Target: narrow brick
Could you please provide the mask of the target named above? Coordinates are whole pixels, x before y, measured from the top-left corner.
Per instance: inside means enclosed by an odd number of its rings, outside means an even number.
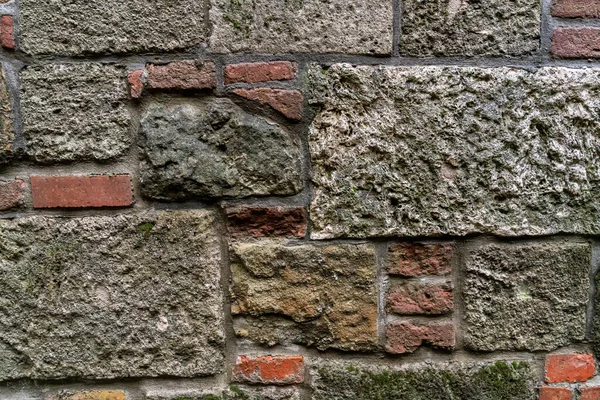
[[[58,395],[53,395],[46,398],[46,400],[126,400],[125,392],[119,391],[106,391],[103,390],[99,391],[86,391],[78,392],[62,393]]]
[[[451,260],[454,248],[452,244],[447,243],[443,244],[400,243],[391,245],[388,252],[388,273],[408,277],[431,275],[448,275],[451,271]]]
[[[538,400],[573,400],[573,393],[570,388],[554,387],[539,387],[539,395]]]
[[[211,89],[216,87],[216,72],[214,62],[190,61],[183,61],[174,62],[164,65],[157,65],[151,64],[147,66],[147,87],[154,89],[176,89],[180,90],[197,89]]]
[[[130,175],[121,175],[111,176],[107,175],[97,176],[31,176],[31,183],[34,208],[72,208],[95,207],[118,207],[129,206],[133,204],[133,193]]]
[[[298,90],[291,90],[267,88],[257,88],[255,89],[237,89],[233,91],[236,95],[258,102],[258,103],[268,105],[288,118],[294,120],[302,120],[303,98],[302,92]]]
[[[600,400],[600,386],[583,386],[579,388],[581,395],[579,399],[580,400]]]
[[[13,16],[5,15],[0,18],[0,42],[3,48],[13,50],[16,48],[14,37],[14,23]]]
[[[590,354],[553,354],[547,356],[546,360],[545,371],[546,375],[544,380],[548,383],[569,382],[584,382],[593,376],[595,371],[594,357]]]
[[[453,309],[453,296],[451,284],[427,284],[408,282],[410,283],[397,284],[392,286],[389,291],[386,298],[386,311],[400,315],[439,314],[445,314],[450,313]]]
[[[142,94],[143,90],[143,70],[134,70],[129,72],[128,81],[130,89],[130,93],[132,98],[140,98]]]
[[[595,58],[600,57],[600,29],[596,28],[558,28],[554,33],[552,39],[551,51],[554,56],[564,58]]]
[[[600,18],[600,1],[596,0],[554,0],[552,6],[551,12],[553,17],[570,18]]]
[[[233,380],[240,382],[282,385],[300,383],[304,382],[304,361],[302,356],[263,356],[259,357],[239,356],[233,370]]]
[[[409,322],[394,322],[389,324],[386,330],[386,336],[387,340],[386,351],[393,354],[398,354],[411,353],[421,346],[426,345],[445,350],[453,350],[455,346],[455,328],[453,323],[445,323],[422,325],[413,324]]]
[[[228,65],[225,68],[225,84],[242,83],[255,83],[272,81],[289,80],[294,79],[297,69],[296,63],[284,61],[274,62],[246,63]]]
[[[25,187],[25,182],[19,179],[15,179],[15,180],[7,182],[0,182],[0,211],[6,211],[16,207],[22,202],[23,196],[23,191]]]
[[[250,236],[255,237],[278,236],[286,236],[301,237],[305,236],[307,227],[307,219],[304,207],[234,207],[226,210],[229,231],[232,236],[237,237]]]

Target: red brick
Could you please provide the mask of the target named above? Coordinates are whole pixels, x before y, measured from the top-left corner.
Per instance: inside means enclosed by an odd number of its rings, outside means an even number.
[[[0,39],[2,47],[8,49],[15,49],[16,46],[14,38],[14,29],[13,16],[5,15],[0,18]]]
[[[452,350],[455,346],[455,331],[454,324],[450,323],[446,323],[422,325],[417,325],[407,322],[394,322],[388,325],[386,332],[387,344],[386,351],[395,354],[412,353],[419,347],[426,344],[436,348],[447,350]]]
[[[236,364],[233,370],[233,380],[240,382],[271,384],[275,384],[279,385],[301,383],[304,381],[304,361],[302,356],[268,356],[256,357],[240,356],[237,360]]]
[[[596,28],[558,28],[553,35],[551,49],[552,54],[557,57],[568,58],[595,58],[600,57],[600,29]]]
[[[290,90],[267,88],[257,88],[255,89],[237,89],[232,92],[237,95],[263,104],[268,105],[288,118],[294,120],[302,120],[303,98],[302,92],[298,90]]]
[[[546,375],[545,380],[547,383],[570,382],[584,382],[593,376],[595,371],[594,357],[590,354],[553,354],[547,356],[545,369]]]
[[[244,63],[225,66],[225,84],[240,83],[254,83],[294,79],[297,69],[296,63],[285,61],[277,62]]]
[[[392,286],[387,294],[386,303],[386,307],[387,311],[401,315],[438,314],[447,314],[453,310],[453,298],[452,287],[448,284],[426,284],[409,282]]]
[[[31,176],[31,183],[34,208],[71,208],[94,207],[119,207],[133,205],[133,193],[130,175],[102,175],[100,176]]]
[[[579,388],[581,395],[580,400],[600,400],[600,386],[584,386]]]
[[[147,87],[154,89],[177,89],[181,90],[192,89],[211,89],[216,87],[216,73],[214,62],[188,61],[179,61],[170,63],[166,65],[148,65],[147,70],[148,74],[147,79]]]
[[[448,275],[451,271],[451,259],[453,255],[454,248],[452,244],[429,244],[407,243],[396,244],[391,245],[388,252],[388,273],[395,274],[407,277],[430,275]]]
[[[250,236],[256,237],[275,236],[283,236],[304,237],[306,233],[307,225],[306,213],[304,207],[234,207],[226,210],[229,231],[231,235],[235,237]]]
[[[0,182],[0,211],[5,211],[19,206],[23,198],[23,193],[25,186],[25,181],[17,179],[9,182]]]
[[[129,72],[128,80],[130,88],[131,98],[140,98],[142,94],[143,90],[143,70],[134,70]]]
[[[552,387],[539,387],[539,400],[572,400],[573,396],[572,390],[568,388]]]
[[[554,17],[571,18],[600,18],[600,0],[554,0],[552,7],[552,14]]]

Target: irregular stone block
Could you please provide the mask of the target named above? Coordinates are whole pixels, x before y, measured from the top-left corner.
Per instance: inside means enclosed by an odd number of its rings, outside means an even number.
[[[435,348],[449,351],[454,350],[455,344],[455,329],[453,323],[445,322],[429,324],[413,324],[409,322],[396,321],[388,325],[386,331],[386,336],[387,342],[386,347],[386,351],[393,354],[398,354],[411,353],[424,344]]]
[[[77,63],[75,64],[48,64],[28,67],[21,72],[21,107],[23,131],[27,146],[27,154],[39,162],[52,162],[90,160],[107,160],[123,155],[130,145],[131,141],[129,114],[124,103],[127,99],[127,71],[121,67],[96,63]]]
[[[313,345],[320,349],[331,347],[346,350],[368,350],[377,347],[377,268],[374,248],[369,245],[332,245],[324,246],[304,245],[288,246],[278,242],[234,243],[232,251],[232,313],[250,317],[235,322],[238,336],[268,344],[283,343],[297,343]],[[271,316],[283,317],[287,319],[283,324],[273,323]]]
[[[495,0],[482,1],[464,0],[404,0],[403,5],[400,47],[401,54],[416,56],[473,56],[477,55],[496,56],[513,56],[533,54],[539,50],[541,5],[538,0],[515,0],[511,1]]]
[[[141,146],[143,158],[141,165],[142,194],[155,199],[176,200],[195,197],[204,198],[227,198],[274,195],[293,195],[302,190],[300,141],[283,128],[268,120],[248,114],[227,99],[204,99],[197,101],[185,99],[165,105],[158,102],[150,104],[143,114],[141,125]]]
[[[401,315],[420,315],[418,314],[433,315],[446,314],[452,312],[454,307],[452,285],[448,282],[444,284],[430,284],[418,282],[405,282],[392,284],[386,296],[386,311]]]
[[[360,0],[349,2],[341,0],[333,0],[326,2],[318,0],[294,0],[288,1],[252,0],[211,0],[210,19],[213,27],[209,46],[213,52],[309,53],[390,54],[392,49],[392,23],[393,19],[392,0]]]
[[[338,63],[326,71],[311,72],[312,102],[321,105],[310,129],[310,149],[313,170],[314,196],[310,213],[314,239],[340,237],[465,235],[471,233],[490,233],[507,236],[526,235],[546,235],[564,232],[583,234],[600,234],[600,172],[596,161],[600,156],[600,69],[541,68],[534,72],[513,68],[446,67],[438,66],[398,67],[352,66]]]
[[[189,211],[75,218],[71,219],[38,216],[12,220],[0,220],[0,303],[0,380],[24,378],[41,379],[91,378],[101,379],[162,376],[166,375],[187,377],[220,373],[223,368],[224,335],[220,273],[221,254],[213,213],[206,211]]]
[[[547,243],[501,245],[494,244],[487,245],[471,251],[466,262],[466,275],[463,296],[465,305],[464,318],[466,331],[464,340],[467,347],[474,350],[485,351],[503,350],[544,351],[552,350],[585,339],[586,315],[589,285],[589,273],[591,266],[591,246],[586,243],[555,242]]]
[[[300,391],[296,388],[256,387],[243,387],[232,385],[229,389],[223,393],[225,400],[300,400]]]
[[[12,121],[12,109],[11,100],[4,72],[0,67],[0,164],[5,163],[11,159],[14,154],[13,151],[14,133]]]
[[[6,211],[18,207],[22,204],[23,200],[23,193],[26,186],[24,181],[20,179],[15,179],[11,181],[0,181],[0,211]]]
[[[225,209],[225,214],[227,219],[229,232],[232,237],[238,237],[251,236],[255,237],[276,236],[305,237],[307,226],[306,210],[302,207],[281,207],[277,206],[261,207],[241,206],[243,207],[233,207]],[[0,201],[0,210],[3,205]],[[2,187],[0,181],[0,191]]]
[[[377,399],[414,400],[432,400],[453,399],[468,400],[472,399],[501,400],[509,399],[532,400],[536,398],[535,388],[536,380],[533,372],[534,368],[527,362],[522,361],[509,363],[501,361],[491,364],[431,363],[402,368],[353,362],[319,361],[313,364],[311,370],[313,393],[312,400],[354,400]]]
[[[204,19],[206,4],[205,0],[180,0],[176,1],[164,0],[105,0],[100,3],[84,0],[58,1],[52,0],[19,0],[20,22],[20,44],[23,51],[30,54],[54,54],[79,56],[89,54],[163,52],[190,48],[203,42],[208,31]]]

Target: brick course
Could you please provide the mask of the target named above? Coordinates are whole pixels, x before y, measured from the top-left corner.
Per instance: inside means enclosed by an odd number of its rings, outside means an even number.
[[[304,361],[302,356],[266,356],[258,357],[240,356],[237,360],[236,364],[233,370],[233,380],[241,382],[281,385],[300,383],[304,382]]]
[[[242,83],[256,83],[273,81],[288,80],[294,79],[297,69],[297,64],[286,61],[279,61],[277,62],[253,63],[246,63],[227,65],[224,72],[225,76],[225,84]]]
[[[595,364],[593,355],[589,354],[553,354],[546,357],[545,374],[545,380],[547,383],[570,382],[584,382],[592,377],[595,372]]]

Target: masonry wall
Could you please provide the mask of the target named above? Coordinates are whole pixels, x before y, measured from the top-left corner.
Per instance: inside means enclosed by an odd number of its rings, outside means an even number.
[[[600,353],[600,293],[597,289],[600,249],[600,2],[593,0],[354,0],[0,0],[0,398],[14,400],[334,400],[339,399],[600,400],[600,378],[596,376],[596,358]]]

